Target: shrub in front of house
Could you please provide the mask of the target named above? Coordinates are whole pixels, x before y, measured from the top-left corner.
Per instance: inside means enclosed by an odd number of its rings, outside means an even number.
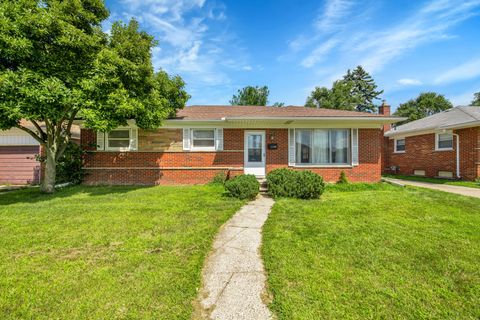
[[[237,176],[232,179],[226,181],[224,185],[229,194],[234,197],[241,199],[254,199],[258,195],[259,191],[260,185],[255,176],[253,175],[247,175],[243,174],[238,176]]]
[[[273,197],[294,197],[293,191],[295,190],[294,186],[296,183],[296,171],[294,171],[289,169],[283,168],[281,169],[276,169],[267,174],[266,180],[267,178],[268,191],[269,195]]]
[[[339,179],[337,182],[339,184],[348,184],[349,182],[347,177],[345,171],[342,170],[340,174]]]
[[[223,172],[219,172],[216,174],[215,175],[210,183],[216,185],[224,185],[227,180],[227,175]]]
[[[312,171],[306,170],[298,171],[287,169],[277,169],[270,172],[267,176],[268,193],[273,197],[290,197],[302,199],[318,199],[324,191],[325,185],[322,177]]]
[[[301,199],[317,199],[320,197],[324,190],[325,185],[322,177],[314,172],[307,170],[303,171],[297,171],[297,183],[295,193],[295,197]]]

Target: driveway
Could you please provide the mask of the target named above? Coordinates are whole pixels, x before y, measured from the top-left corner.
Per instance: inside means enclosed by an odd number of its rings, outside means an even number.
[[[396,184],[407,185],[432,189],[447,192],[473,197],[480,198],[480,189],[466,187],[432,183],[406,180],[390,178],[384,178],[384,181],[391,182]]]

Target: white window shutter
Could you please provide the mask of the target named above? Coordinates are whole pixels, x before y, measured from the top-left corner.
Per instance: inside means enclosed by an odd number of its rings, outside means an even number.
[[[191,146],[190,139],[190,129],[186,128],[184,129],[183,130],[183,150],[190,150],[190,144]]]
[[[223,128],[218,128],[216,129],[215,130],[215,140],[216,150],[223,150],[223,142],[224,138],[223,137]]]
[[[291,166],[295,165],[295,129],[289,129],[288,149],[288,158],[289,166]]]
[[[104,150],[105,148],[105,133],[100,131],[97,131],[97,133],[96,138],[97,136],[96,142],[97,146],[97,150]]]
[[[351,130],[351,141],[352,147],[351,145],[352,153],[352,164],[353,166],[357,166],[359,165],[359,161],[358,142],[358,128],[357,130],[356,128]]]
[[[131,129],[130,134],[131,134],[130,141],[130,150],[137,150],[138,142],[138,131],[135,127],[134,129]]]

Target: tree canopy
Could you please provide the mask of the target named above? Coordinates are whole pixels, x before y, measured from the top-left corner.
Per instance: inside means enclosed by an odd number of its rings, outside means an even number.
[[[267,86],[260,87],[258,86],[247,86],[242,89],[238,90],[237,95],[233,95],[232,99],[230,101],[230,105],[245,106],[266,106],[268,102],[269,90]]]
[[[109,15],[103,0],[21,0],[0,2],[0,129],[18,128],[30,134],[42,145],[46,155],[46,168],[41,190],[52,193],[54,189],[56,163],[63,153],[70,138],[70,129],[75,118],[80,116],[85,119],[85,126],[106,132],[120,125],[125,125],[129,119],[134,119],[140,128],[151,129],[161,125],[162,120],[174,114],[177,109],[182,108],[189,97],[184,88],[184,83],[179,76],[172,77],[162,71],[154,72],[151,59],[151,49],[157,44],[151,35],[139,30],[138,22],[133,20],[126,24],[119,22],[114,23],[109,34],[102,31],[101,24]],[[28,120],[35,126],[34,130],[22,125],[20,119]]]
[[[334,109],[351,110],[355,110],[357,105],[360,103],[360,99],[356,96],[351,95],[352,84],[348,82],[340,80],[336,80],[333,84],[331,89],[323,87],[316,87],[308,98],[305,106],[308,107],[323,108]]]
[[[383,90],[378,91],[374,79],[364,70],[362,66],[357,66],[352,72],[349,68],[343,78],[334,82],[331,89],[324,87],[316,87],[307,99],[305,106],[310,107],[335,109],[352,110],[367,112],[375,112],[377,108],[374,103],[374,100],[379,100]]]
[[[427,92],[425,93],[421,93],[416,99],[412,99],[404,103],[400,104],[394,115],[402,117],[406,117],[409,118],[398,125],[423,118],[448,109],[453,107],[452,103],[442,95],[432,92]]]
[[[480,106],[480,92],[476,92],[475,94],[474,92],[474,98],[471,103],[472,106]]]

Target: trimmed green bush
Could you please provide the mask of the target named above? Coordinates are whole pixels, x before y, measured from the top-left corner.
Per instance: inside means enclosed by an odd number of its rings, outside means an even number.
[[[237,176],[232,179],[226,181],[224,185],[229,194],[234,197],[241,199],[254,199],[258,195],[259,191],[260,185],[255,176],[253,175],[247,175],[243,174],[238,176]]]
[[[267,176],[268,192],[273,197],[289,197],[303,199],[315,199],[320,197],[324,190],[325,186],[322,177],[308,170],[297,171],[288,169],[277,169],[270,172]]]
[[[345,171],[342,170],[340,174],[339,180],[336,182],[339,184],[348,184],[349,182],[347,177]]]
[[[295,193],[295,197],[301,199],[316,199],[320,197],[324,190],[325,184],[324,186],[323,178],[319,175],[313,172],[308,170],[302,171],[296,171],[297,177],[297,181]]]
[[[277,197],[294,197],[293,191],[294,189],[293,187],[296,183],[296,172],[289,169],[283,168],[281,169],[276,169],[267,174],[266,180],[267,178],[268,192],[270,196]]]
[[[218,172],[213,178],[211,182],[210,182],[211,184],[224,185],[227,179],[227,175],[223,172]]]

